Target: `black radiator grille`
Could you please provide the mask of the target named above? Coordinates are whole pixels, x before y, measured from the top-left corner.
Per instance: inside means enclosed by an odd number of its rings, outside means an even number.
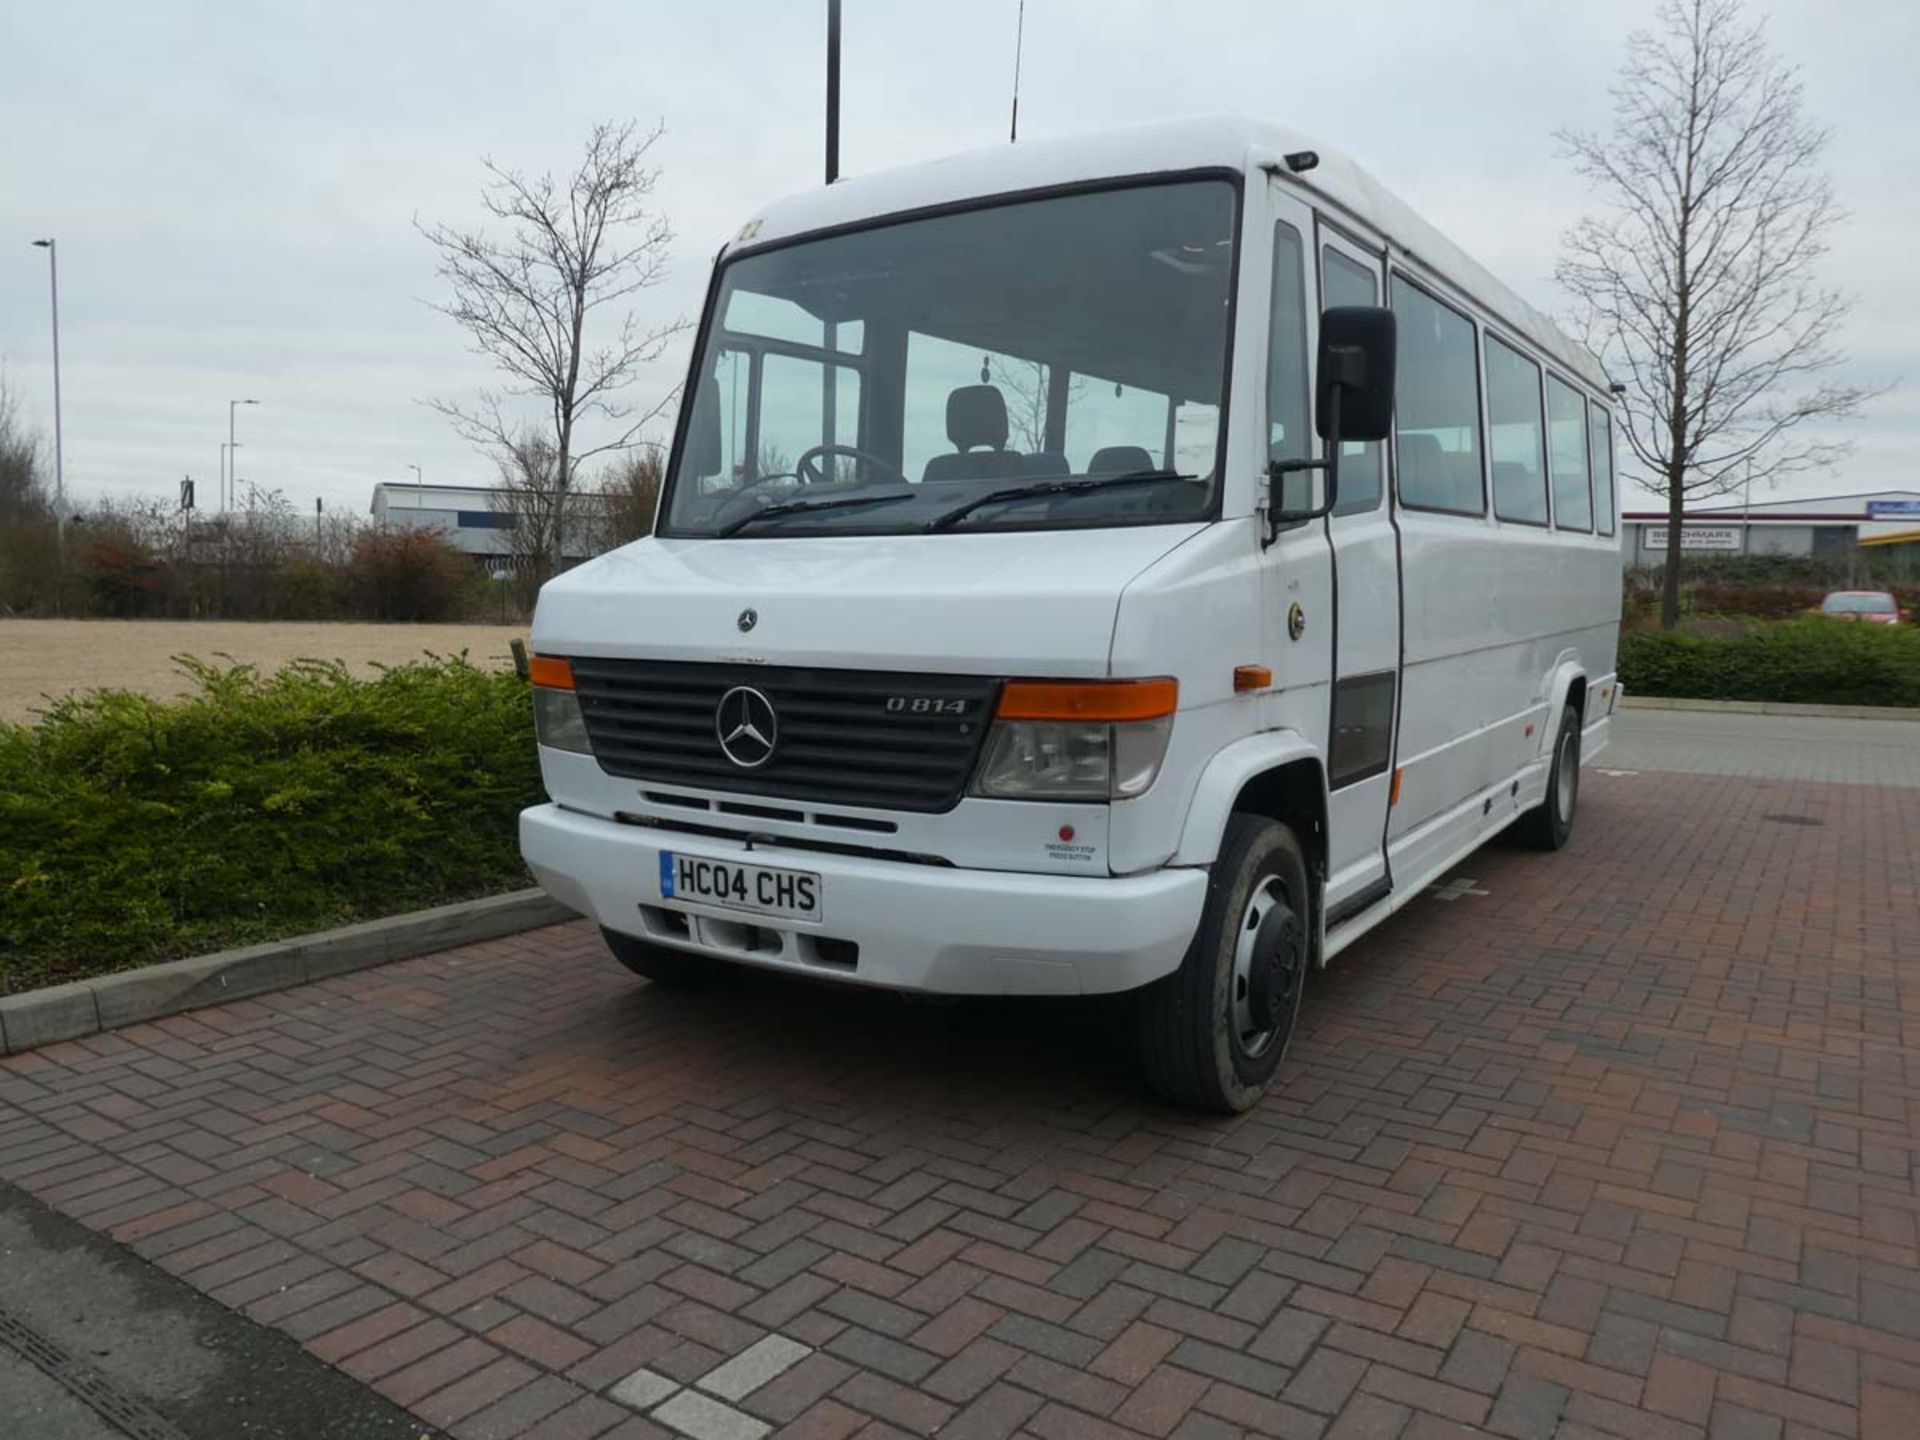
[[[571,669],[595,756],[605,771],[621,777],[812,802],[920,812],[942,812],[958,802],[970,778],[997,699],[999,682],[985,677],[574,657]],[[764,694],[777,715],[778,733],[772,758],[751,770],[735,764],[721,748],[715,719],[721,698],[740,685]]]

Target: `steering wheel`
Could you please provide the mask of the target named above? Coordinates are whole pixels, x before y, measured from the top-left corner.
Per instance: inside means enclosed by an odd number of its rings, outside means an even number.
[[[825,471],[816,463],[820,458],[831,455],[849,456],[872,466],[896,478],[902,483],[908,483],[904,473],[883,458],[855,446],[836,443],[823,443],[809,448],[794,462],[793,471],[795,477],[803,484],[831,483]]]

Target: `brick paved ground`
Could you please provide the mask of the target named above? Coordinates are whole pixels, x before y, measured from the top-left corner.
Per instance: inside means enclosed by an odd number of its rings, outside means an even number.
[[[461,1438],[822,1435],[1291,1437],[1898,1437],[1920,1436],[1920,1346],[1914,1046],[1920,1039],[1920,791],[1647,774],[1589,778],[1580,835],[1560,857],[1494,848],[1470,859],[1451,900],[1422,899],[1338,964],[1307,997],[1306,1035],[1268,1103],[1237,1121],[1196,1120],[1143,1101],[1094,1007],[901,1005],[881,997],[784,987],[695,999],[651,991],[612,967],[583,928],[558,928],[46,1050],[0,1064],[0,1174],[272,1326]]]

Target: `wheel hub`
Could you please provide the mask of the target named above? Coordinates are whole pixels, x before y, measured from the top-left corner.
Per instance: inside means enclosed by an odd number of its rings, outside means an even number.
[[[1269,876],[1250,897],[1241,920],[1235,952],[1232,1000],[1232,1026],[1242,1052],[1251,1058],[1263,1054],[1290,1021],[1302,979],[1303,932],[1280,879]]]
[[[1290,1000],[1296,949],[1297,923],[1291,909],[1277,904],[1267,912],[1255,934],[1249,978],[1249,1012],[1253,1023],[1259,1031],[1271,1031],[1284,1016]]]

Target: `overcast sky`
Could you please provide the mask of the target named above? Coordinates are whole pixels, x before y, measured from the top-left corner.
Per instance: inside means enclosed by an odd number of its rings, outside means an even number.
[[[708,4],[173,0],[165,5],[23,3],[0,11],[0,355],[29,421],[52,431],[46,252],[27,248],[41,234],[59,238],[67,481],[75,496],[170,495],[189,472],[211,502],[230,397],[258,396],[261,407],[240,412],[240,477],[310,506],[365,510],[378,479],[487,483],[491,468],[419,402],[429,396],[468,397],[490,377],[453,325],[422,303],[437,293],[432,254],[411,221],[474,219],[482,154],[527,170],[566,170],[596,119],[664,120],[659,198],[677,230],[670,281],[644,301],[650,320],[695,314],[714,250],[755,209],[820,180],[824,2],[761,0]],[[1028,0],[1021,133],[1035,138],[1166,116],[1236,110],[1271,116],[1354,156],[1531,300],[1557,310],[1551,272],[1559,234],[1586,202],[1550,137],[1556,126],[1603,126],[1625,34],[1652,18],[1653,0],[1594,7],[1555,0],[1377,0],[1342,6],[1273,0]],[[1834,131],[1829,164],[1850,220],[1837,237],[1826,276],[1860,300],[1846,336],[1854,380],[1902,383],[1846,429],[1856,448],[1831,475],[1781,495],[1920,484],[1920,269],[1912,260],[1920,213],[1920,108],[1914,89],[1920,5],[1894,0],[1768,0],[1772,41],[1803,67],[1810,110]],[[845,0],[843,171],[862,172],[1004,141],[1018,0],[946,5]],[[667,390],[686,364],[679,347],[642,385]]]

